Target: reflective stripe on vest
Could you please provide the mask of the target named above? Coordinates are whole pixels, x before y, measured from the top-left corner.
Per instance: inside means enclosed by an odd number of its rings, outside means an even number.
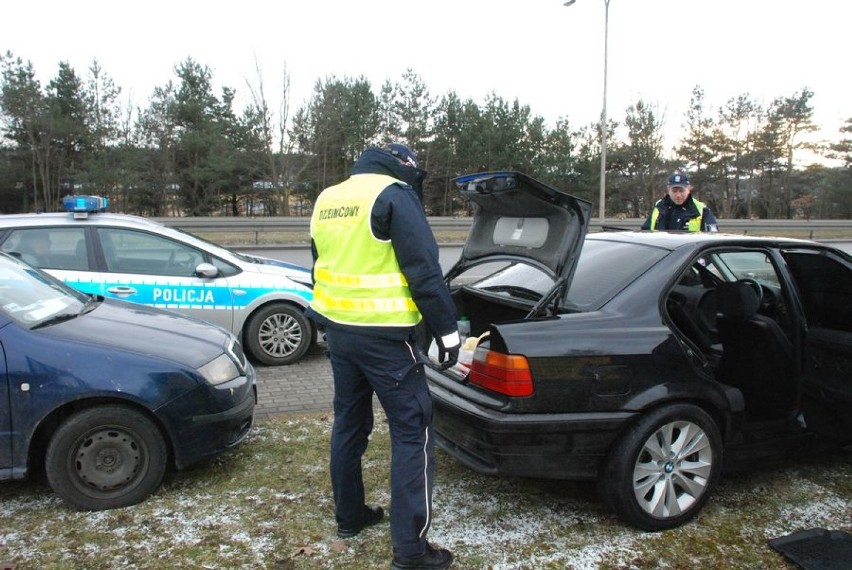
[[[311,236],[319,253],[314,268],[315,289],[311,306],[317,312],[338,323],[359,326],[414,326],[422,318],[414,302],[390,241],[376,239],[370,228],[371,211],[377,197],[386,187],[399,181],[389,176],[374,174],[357,174],[342,183],[324,190],[317,200],[311,222]]]

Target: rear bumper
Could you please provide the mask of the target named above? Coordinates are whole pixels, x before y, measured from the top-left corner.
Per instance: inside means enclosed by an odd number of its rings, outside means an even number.
[[[460,462],[481,473],[560,479],[594,479],[598,474],[598,469],[614,441],[626,424],[636,415],[632,412],[562,413],[538,414],[510,414],[475,404],[434,383],[430,383],[434,404],[434,428],[437,445]]]

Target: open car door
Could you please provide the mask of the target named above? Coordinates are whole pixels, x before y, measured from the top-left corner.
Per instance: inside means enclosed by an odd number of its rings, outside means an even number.
[[[795,281],[807,326],[803,352],[802,415],[808,426],[821,434],[843,442],[852,442],[852,258],[843,252],[804,248],[786,249],[782,254]]]

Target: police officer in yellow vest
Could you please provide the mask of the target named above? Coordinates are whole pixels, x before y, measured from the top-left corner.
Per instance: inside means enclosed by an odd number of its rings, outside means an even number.
[[[317,199],[311,222],[314,294],[308,314],[325,332],[334,380],[334,421],[331,438],[331,475],[339,537],[348,538],[383,520],[383,508],[366,506],[361,462],[373,425],[372,397],[375,392],[387,416],[392,443],[390,521],[394,568],[448,568],[453,561],[450,551],[431,546],[425,538],[431,524],[433,463],[432,402],[415,338],[415,327],[422,319],[437,341],[442,366],[454,365],[460,348],[456,311],[439,264],[438,247],[422,208],[422,183],[427,173],[417,167],[416,154],[403,144],[392,144],[384,148],[369,148],[358,158],[348,180],[324,190]]]
[[[641,230],[682,230],[694,232],[704,231],[711,232],[718,232],[717,221],[715,217],[707,206],[693,197],[691,193],[692,187],[686,174],[674,173],[669,177],[667,187],[667,195],[662,199],[657,201],[648,218],[643,224]]]

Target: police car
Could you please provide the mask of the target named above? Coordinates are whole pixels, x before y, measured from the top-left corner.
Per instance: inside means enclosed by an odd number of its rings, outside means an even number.
[[[119,299],[175,311],[220,325],[240,337],[247,352],[254,361],[266,365],[289,365],[303,356],[315,339],[315,330],[304,313],[313,296],[310,269],[276,260],[239,253],[146,218],[107,213],[108,199],[91,196],[67,196],[63,201],[65,213],[20,214],[0,216],[0,249],[46,271],[84,293]]]

